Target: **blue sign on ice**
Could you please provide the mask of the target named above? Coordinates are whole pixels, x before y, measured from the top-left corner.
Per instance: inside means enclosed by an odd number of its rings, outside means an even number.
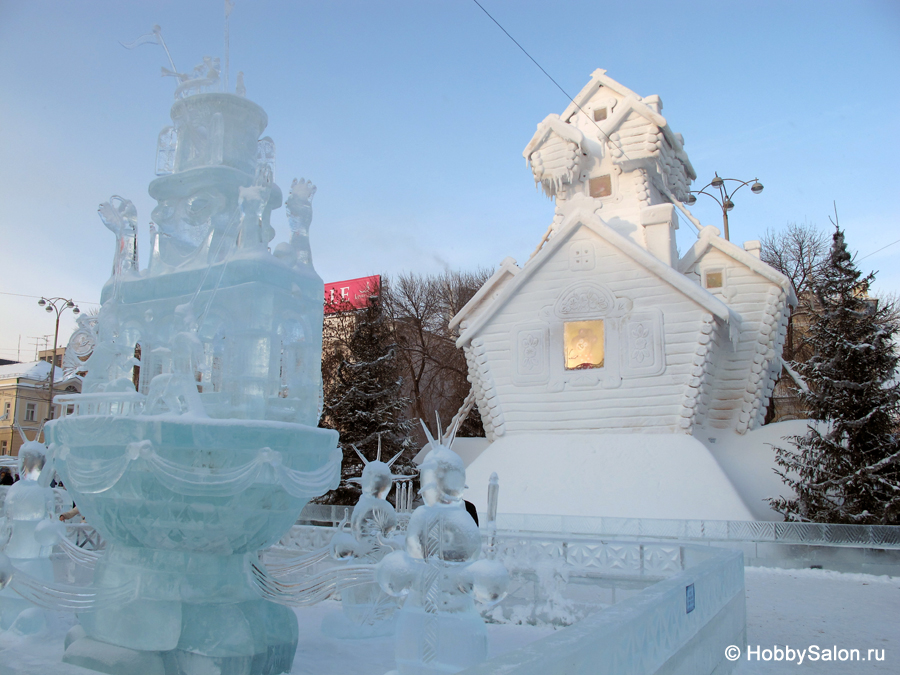
[[[695,608],[695,589],[694,584],[691,584],[686,587],[686,613],[692,612]]]

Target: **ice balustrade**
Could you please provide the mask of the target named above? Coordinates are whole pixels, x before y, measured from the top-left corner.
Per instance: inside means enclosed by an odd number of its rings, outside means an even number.
[[[497,559],[505,564],[511,575],[509,595],[497,606],[485,612],[493,622],[550,623],[569,627],[525,648],[460,671],[467,674],[505,672],[529,675],[581,672],[683,673],[693,675],[730,672],[722,660],[725,646],[745,644],[746,636],[742,557],[740,552],[681,543],[603,539],[594,536],[497,530],[494,542]],[[326,542],[335,530],[329,526],[297,525],[266,555],[276,559],[290,551],[312,550]],[[489,546],[491,531],[486,526],[482,531],[483,545]],[[693,592],[693,608],[688,604]]]

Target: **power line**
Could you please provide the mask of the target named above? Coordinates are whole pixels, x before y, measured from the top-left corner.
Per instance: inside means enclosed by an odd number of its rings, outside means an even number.
[[[586,113],[562,87],[525,49],[477,0],[472,0],[510,39],[541,71],[576,107],[598,130],[609,141],[615,144],[623,154],[626,159],[630,159],[622,146],[614,141],[603,131],[592,117]]]
[[[36,296],[32,295],[20,294],[5,292],[0,292],[0,295],[17,296],[15,297],[34,298],[39,299],[43,296]],[[96,305],[100,305],[100,303],[89,301],[74,300],[77,304]]]
[[[857,259],[857,262],[869,257],[895,244],[900,243],[900,239],[897,240],[886,245],[866,255],[861,258]]]

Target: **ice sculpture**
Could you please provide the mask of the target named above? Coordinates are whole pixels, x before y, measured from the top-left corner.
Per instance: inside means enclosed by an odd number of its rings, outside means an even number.
[[[9,487],[4,504],[3,516],[0,520],[0,550],[5,556],[2,589],[0,593],[0,630],[8,629],[23,611],[34,608],[33,604],[9,587],[10,578],[20,570],[22,575],[49,582],[53,581],[53,571],[49,556],[57,535],[54,526],[54,494],[49,485],[51,472],[43,472],[46,460],[46,447],[38,441],[42,431],[38,430],[34,440],[29,440],[17,423],[17,428],[23,442],[18,455],[18,473],[21,479]]]
[[[148,188],[155,199],[148,268],[139,270],[133,235],[136,212],[129,201],[114,196],[99,212],[118,240],[113,274],[102,290],[100,314],[93,323],[80,325],[70,345],[79,358],[71,367],[85,373],[82,394],[57,397],[62,416],[46,426],[53,461],[83,515],[108,541],[104,553],[80,561],[95,567],[91,593],[43,589],[67,606],[84,608],[68,640],[64,661],[115,675],[221,672],[231,675],[271,675],[291,671],[299,628],[293,611],[262,598],[254,574],[259,550],[276,543],[295,521],[307,501],[338,485],[341,464],[336,432],[316,428],[319,411],[323,284],[307,256],[272,256],[267,246],[274,236],[269,214],[282,204],[282,192],[274,182],[274,142],[261,136],[268,119],[261,107],[241,96],[210,91],[219,81],[218,59],[207,59],[188,76],[172,71],[178,82],[171,114],[173,125],[158,136],[157,177]]]
[[[403,536],[395,534],[398,522],[394,507],[385,499],[394,481],[405,477],[392,475],[391,466],[400,457],[402,451],[386,462],[381,462],[381,439],[379,435],[376,460],[370,461],[353,445],[354,450],[363,462],[364,467],[361,477],[353,480],[361,484],[362,493],[350,516],[350,533],[338,527],[338,533],[333,537],[331,546],[334,558],[361,563],[377,563],[387,554],[403,546]],[[384,593],[375,581],[347,588],[341,595],[342,613],[328,615],[323,622],[323,632],[338,638],[363,638],[391,634],[394,630],[394,613],[398,606],[397,599]]]
[[[474,605],[474,600],[487,604],[499,602],[505,595],[509,580],[507,570],[500,562],[487,557],[479,559],[481,544],[479,529],[464,507],[465,469],[461,458],[451,449],[456,426],[437,442],[422,423],[432,448],[420,466],[420,492],[425,503],[414,511],[409,523],[404,550],[388,554],[377,567],[376,577],[383,590],[392,596],[405,597],[396,628],[396,658],[398,675],[433,675],[457,672],[485,660],[487,653],[487,635],[485,625]],[[493,521],[496,513],[496,489],[493,489],[493,505],[489,505],[489,521]]]

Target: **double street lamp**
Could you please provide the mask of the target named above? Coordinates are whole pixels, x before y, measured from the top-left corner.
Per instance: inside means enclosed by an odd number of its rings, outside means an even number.
[[[68,309],[71,309],[74,315],[78,315],[80,310],[71,299],[67,299],[58,297],[52,298],[48,298],[42,297],[37,304],[42,307],[49,313],[56,313],[53,356],[51,362],[49,386],[49,408],[48,419],[53,419],[53,399],[54,379],[56,364],[56,358],[58,346],[58,336],[60,316]]]
[[[756,177],[750,181],[743,181],[731,178],[720,178],[716,172],[714,179],[700,190],[691,191],[685,203],[691,206],[697,202],[696,194],[703,194],[714,199],[722,209],[725,239],[729,241],[729,229],[728,212],[734,208],[733,195],[744,186],[749,185],[752,193],[757,194],[763,192],[763,186]],[[730,193],[726,181],[739,183]],[[718,189],[719,196],[706,191],[710,187]]]

